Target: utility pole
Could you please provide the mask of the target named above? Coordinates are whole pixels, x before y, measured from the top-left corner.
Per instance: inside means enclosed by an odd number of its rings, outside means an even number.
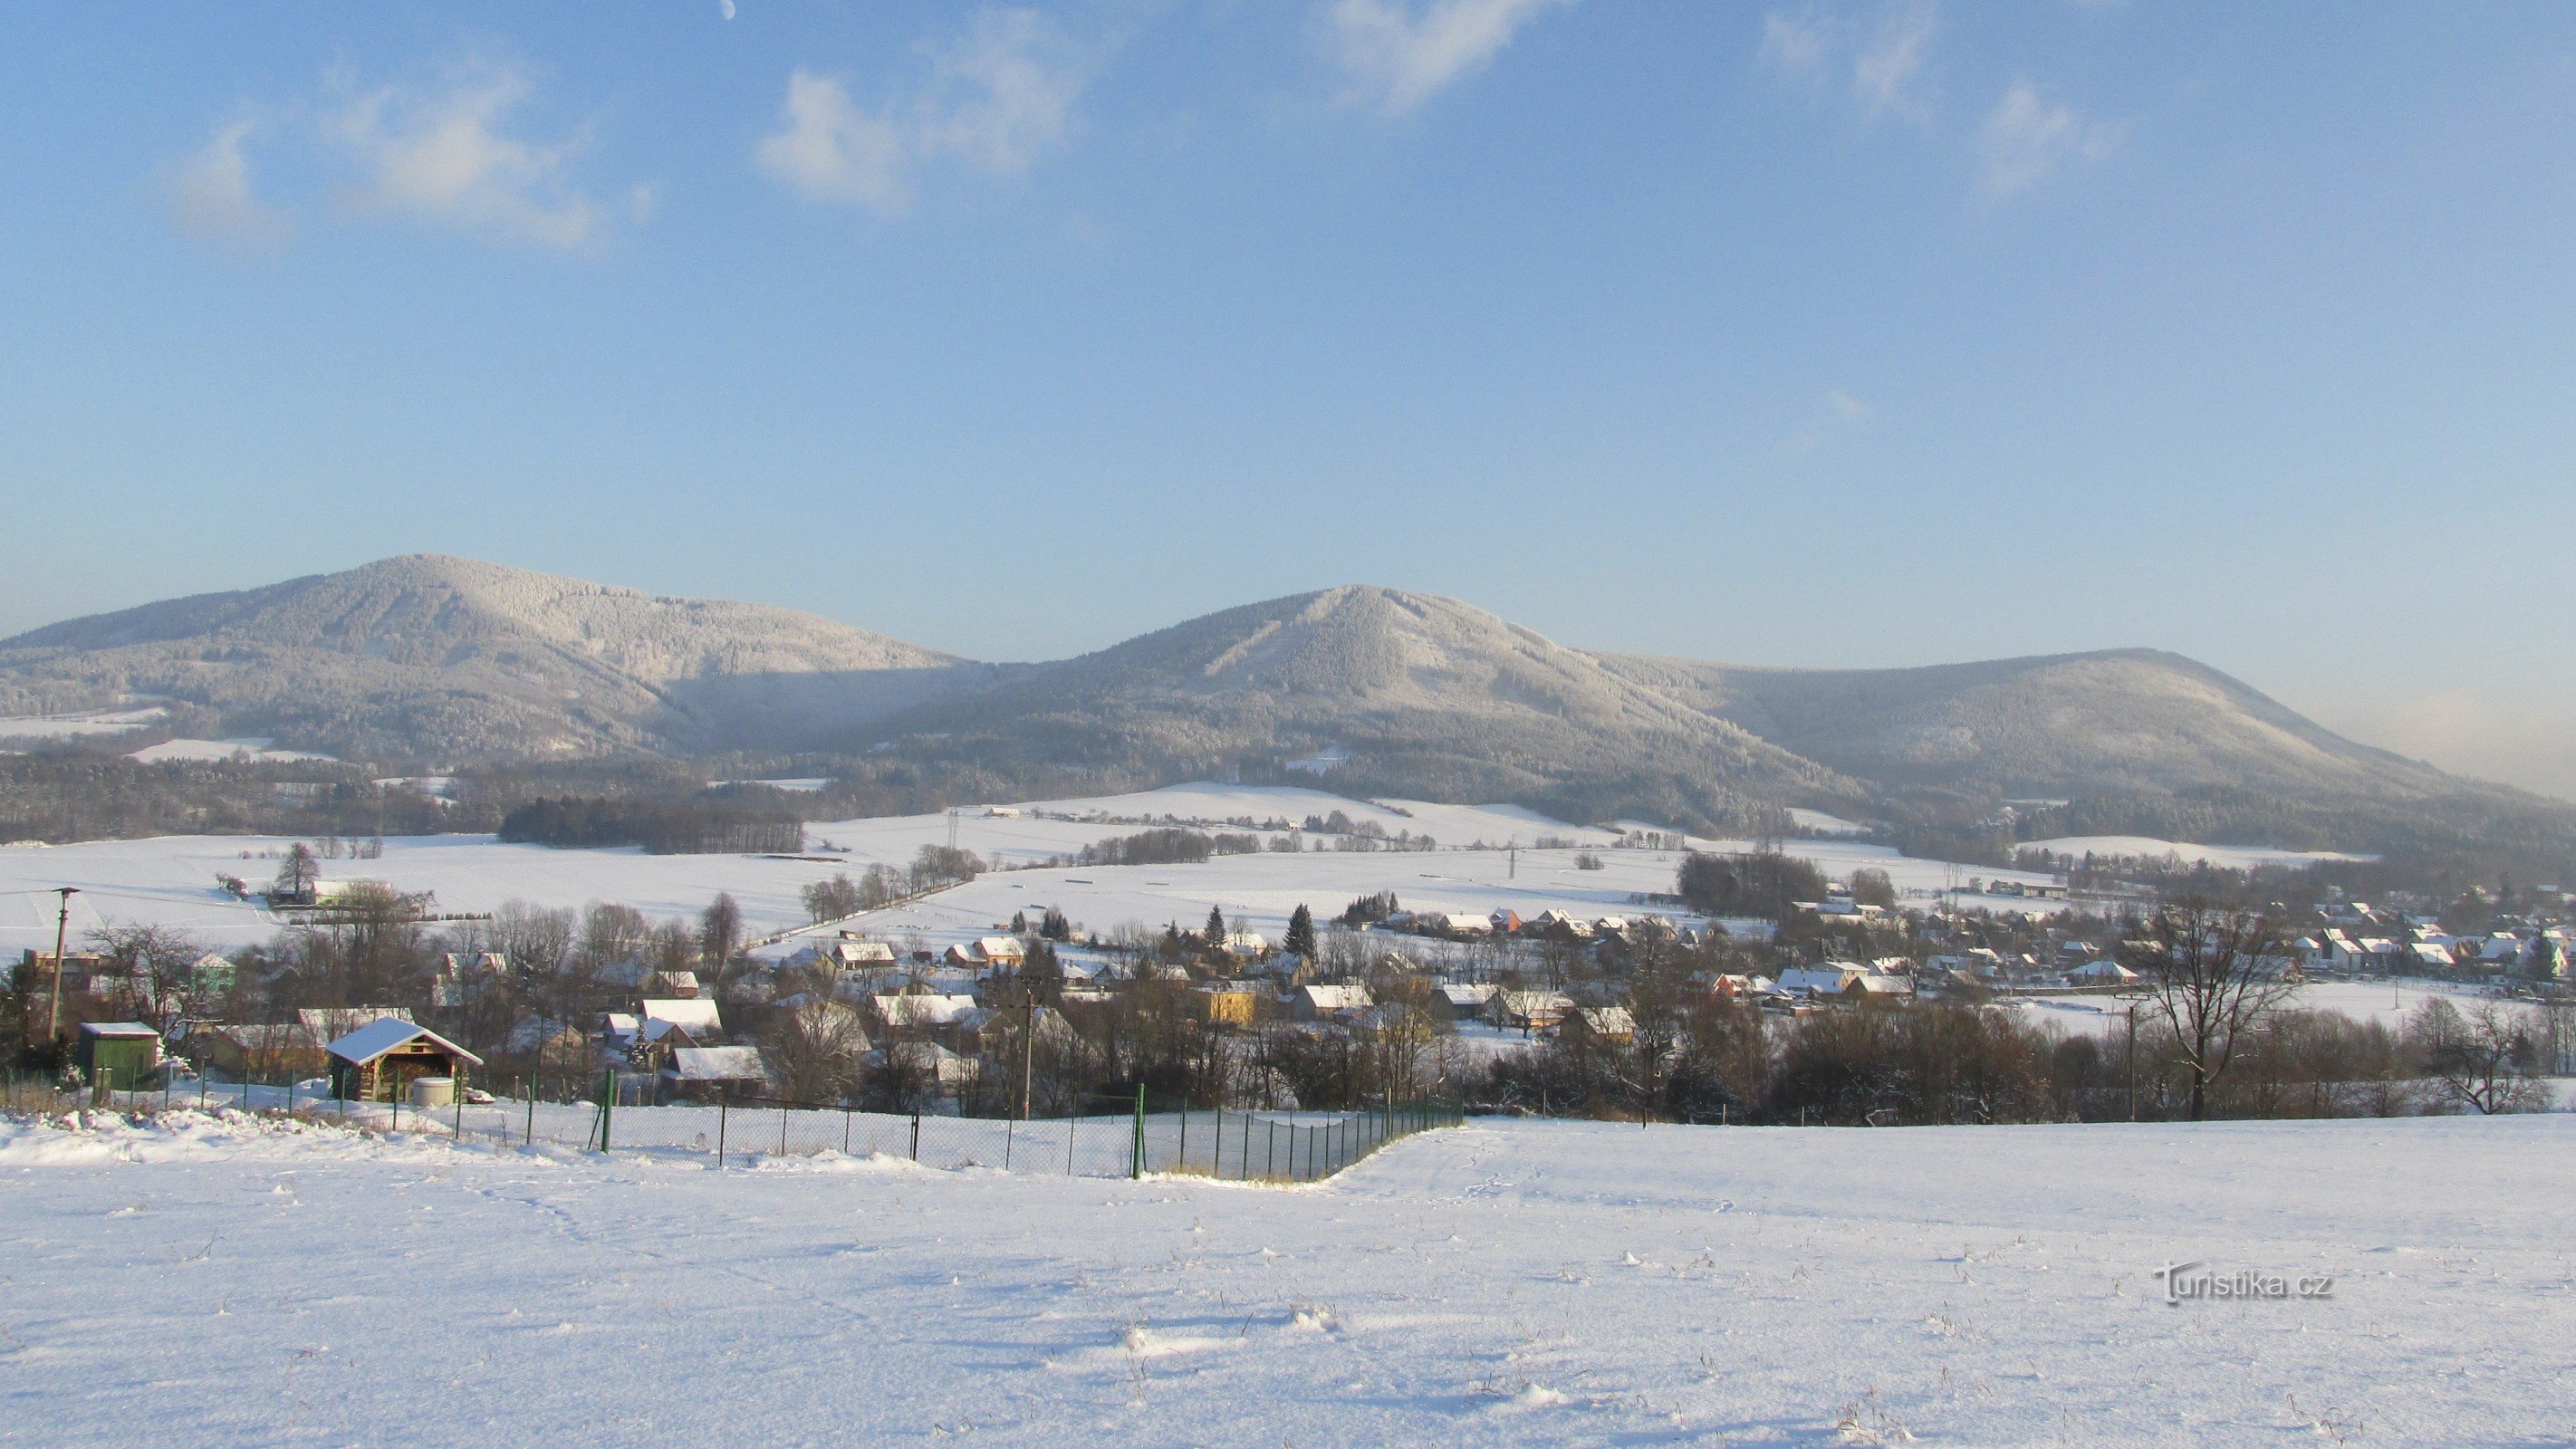
[[[56,949],[54,956],[49,1005],[48,1029],[46,1039],[49,1050],[59,1034],[61,988],[66,944],[69,899],[80,892],[78,887],[59,887],[54,889],[60,898]]]
[[[1023,1076],[1019,1119],[1025,1123],[1030,1117],[1036,1004],[1033,989],[1024,982],[1023,987],[1026,1016],[1023,1044]]]
[[[2135,1075],[2136,1024],[2137,1009],[2134,1003],[2127,1008],[2126,1105],[2127,1118],[2132,1123],[2136,1122]]]

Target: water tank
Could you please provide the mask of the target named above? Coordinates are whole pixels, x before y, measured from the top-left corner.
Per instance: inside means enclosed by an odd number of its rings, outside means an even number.
[[[424,1076],[413,1079],[410,1086],[411,1105],[421,1109],[442,1108],[453,1105],[455,1098],[455,1079],[444,1076]]]

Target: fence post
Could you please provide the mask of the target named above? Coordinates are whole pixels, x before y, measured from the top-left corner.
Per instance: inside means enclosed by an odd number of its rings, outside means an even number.
[[[789,1118],[789,1107],[782,1102],[780,1107],[781,1115],[778,1155],[785,1156],[787,1149]]]
[[[1180,1108],[1180,1120],[1177,1170],[1184,1173],[1188,1171],[1187,1141],[1188,1109],[1185,1097]]]
[[[612,1139],[611,1132],[615,1091],[615,1070],[613,1066],[603,1068],[603,1083],[599,1124],[599,1150],[606,1154],[610,1149]]]
[[[916,1109],[912,1115],[910,1138],[910,1159],[917,1163],[919,1159],[919,1148],[921,1124],[921,1113]]]
[[[1136,1089],[1131,1146],[1131,1179],[1140,1179],[1144,1170],[1145,1152],[1144,1139],[1145,1087],[1140,1083]]]
[[[1075,1102],[1076,1109],[1067,1119],[1068,1134],[1067,1173],[1069,1177],[1075,1175],[1075,1131],[1078,1124],[1080,1114],[1079,1110],[1080,1102]]]
[[[533,1120],[535,1100],[535,1091],[532,1087],[525,1090],[526,1120],[526,1132],[523,1146],[532,1146],[533,1138]]]
[[[719,1170],[724,1169],[726,1154],[726,1139],[729,1122],[729,1089],[719,1084]]]

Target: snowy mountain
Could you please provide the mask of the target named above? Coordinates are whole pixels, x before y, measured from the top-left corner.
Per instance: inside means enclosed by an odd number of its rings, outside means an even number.
[[[1332,788],[1469,801],[1516,801],[1571,819],[1605,819],[1628,813],[1717,825],[1746,823],[1757,805],[1855,802],[1864,787],[1657,690],[1625,679],[1597,659],[1454,600],[1356,585],[1226,610],[1069,661],[1037,667],[991,690],[930,705],[893,720],[896,749],[982,764],[1106,768],[1176,779],[1277,772],[1300,760],[1333,759]]]
[[[1888,670],[1761,669],[1571,649],[1456,600],[1356,585],[1228,609],[1071,660],[1019,667],[974,663],[811,615],[751,604],[669,598],[451,558],[411,556],[256,590],[183,599],[61,624],[0,642],[0,713],[111,706],[117,694],[163,695],[201,727],[356,759],[508,760],[635,750],[682,756],[744,751],[832,753],[857,770],[906,772],[904,786],[1003,796],[1142,788],[1191,779],[1306,781],[1349,794],[1524,804],[1578,822],[1634,817],[1713,831],[1781,824],[1781,805],[1889,821],[1974,822],[2004,799],[2076,800],[2055,830],[2368,850],[2398,843],[2563,845],[2576,837],[2576,811],[2348,742],[2228,676],[2176,655],[2134,650]]]
[[[2313,797],[2358,794],[2403,799],[2456,792],[2464,783],[2424,764],[2345,740],[2231,677],[2177,654],[2133,649],[1902,669],[1836,670],[1753,668],[1634,656],[1602,655],[1605,668],[1839,771],[1890,786],[1926,786],[2006,797],[2055,797],[2111,791],[2169,792],[2221,788]]]
[[[664,597],[446,556],[411,555],[253,590],[190,597],[55,625],[0,642],[0,700],[53,705],[80,692],[157,694],[219,711],[227,725],[356,758],[539,756],[622,748],[687,750],[798,745],[815,733],[993,681],[999,671],[815,616],[760,605]]]

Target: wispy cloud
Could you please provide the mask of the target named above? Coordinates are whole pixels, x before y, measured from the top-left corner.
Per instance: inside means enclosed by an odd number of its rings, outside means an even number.
[[[2069,106],[2050,99],[2040,87],[2028,80],[2015,80],[1983,123],[1979,134],[1980,186],[1990,194],[2001,196],[2021,192],[2041,182],[2066,165],[2091,163],[2107,155],[2119,145],[2124,131],[2118,124],[2088,120]]]
[[[1867,418],[1873,413],[1869,404],[1843,389],[1835,388],[1828,392],[1826,400],[1828,406],[1835,415],[1847,421],[1857,422]]]
[[[245,147],[261,122],[246,117],[218,126],[205,146],[166,167],[161,178],[162,197],[176,221],[187,231],[232,245],[253,248],[271,247],[286,241],[293,227],[285,211],[262,202],[255,193],[251,163]]]
[[[351,198],[363,211],[423,220],[502,239],[567,249],[584,247],[599,238],[609,211],[571,181],[571,163],[588,144],[587,128],[555,143],[538,142],[509,134],[510,116],[531,93],[531,81],[515,67],[480,62],[464,66],[437,87],[386,85],[354,93],[323,120],[324,132],[356,166],[360,180]]]
[[[936,54],[927,80],[914,92],[871,109],[860,106],[840,80],[799,68],[789,78],[781,128],[760,141],[754,159],[773,180],[812,200],[858,206],[885,215],[899,214],[912,206],[921,172],[948,160],[994,176],[1020,173],[1065,142],[1090,71],[1086,58],[1044,17],[1026,10],[982,11],[965,35]]]
[[[177,223],[190,231],[236,244],[272,245],[285,241],[315,186],[333,187],[340,215],[422,221],[490,239],[567,250],[587,248],[603,238],[619,208],[599,201],[573,177],[574,162],[589,144],[586,126],[560,141],[537,141],[516,133],[511,121],[535,89],[526,72],[513,65],[477,59],[452,68],[434,81],[362,85],[344,73],[326,73],[319,97],[266,106],[216,128],[206,145],[168,164],[160,174],[162,196]],[[255,181],[254,142],[264,156],[288,152],[287,176],[304,182],[263,198]],[[651,213],[657,196],[650,184],[634,187],[621,209],[639,223]]]
[[[1821,69],[1829,57],[1836,41],[1831,22],[1813,10],[1798,13],[1773,12],[1765,16],[1762,52],[1766,59],[1786,70],[1798,72],[1814,72]]]
[[[1529,23],[1549,9],[1571,4],[1574,0],[1432,0],[1418,8],[1402,0],[1333,0],[1323,18],[1333,57],[1351,79],[1350,99],[1398,114],[1412,110],[1449,85],[1482,69]]]
[[[1885,15],[1853,61],[1853,90],[1871,116],[1892,114],[1914,121],[1929,119],[1930,103],[1916,93],[1938,17],[1929,0],[1896,5]]]

